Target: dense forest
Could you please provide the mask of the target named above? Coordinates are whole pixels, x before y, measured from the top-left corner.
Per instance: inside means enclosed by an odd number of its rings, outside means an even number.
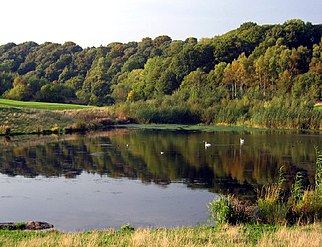
[[[118,110],[138,122],[180,123],[247,124],[254,126],[322,129],[322,112],[314,109],[313,105],[322,99],[322,24],[316,25],[295,18],[282,24],[260,26],[251,22],[244,23],[238,28],[222,35],[198,40],[192,37],[183,40],[173,40],[165,35],[154,38],[144,38],[139,42],[120,43],[116,42],[104,46],[83,48],[72,42],[61,44],[47,42],[40,45],[34,42],[27,42],[20,44],[10,43],[0,46],[0,94],[2,98],[30,101],[60,102],[86,104],[101,106],[112,105]]]

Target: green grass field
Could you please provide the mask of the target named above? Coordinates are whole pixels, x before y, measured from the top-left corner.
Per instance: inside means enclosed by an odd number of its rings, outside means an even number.
[[[53,103],[37,102],[28,102],[12,100],[4,99],[0,99],[0,106],[11,107],[19,107],[35,109],[52,110],[65,110],[78,109],[93,108],[93,106],[89,106],[72,104]]]

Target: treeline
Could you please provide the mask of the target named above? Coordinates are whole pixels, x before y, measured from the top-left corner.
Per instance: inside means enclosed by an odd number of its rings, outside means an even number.
[[[159,36],[154,39],[146,38],[139,42],[119,43],[112,43],[105,46],[84,49],[72,42],[67,42],[62,45],[48,42],[40,45],[33,42],[18,44],[10,43],[0,46],[0,95],[5,98],[23,100],[75,103],[97,105],[118,105],[118,110],[141,122],[175,122],[188,123],[195,122],[257,125],[267,127],[322,128],[322,117],[320,112],[313,110],[314,103],[322,99],[322,25],[314,25],[297,19],[288,21],[283,24],[261,26],[251,22],[245,23],[238,28],[223,35],[205,39],[188,38],[184,41],[174,40],[167,36]]]

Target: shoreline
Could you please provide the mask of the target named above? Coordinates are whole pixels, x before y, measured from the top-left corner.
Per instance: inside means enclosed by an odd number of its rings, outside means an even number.
[[[18,132],[0,133],[0,137],[6,137],[8,138],[16,136],[31,135],[40,135],[44,136],[53,135],[64,135],[75,134],[79,133],[84,134],[92,132],[97,132],[120,128],[139,129],[163,130],[176,131],[203,131],[207,132],[224,131],[254,131],[283,132],[306,133],[311,133],[322,134],[322,130],[308,129],[304,129],[302,130],[298,129],[276,128],[275,129],[271,128],[256,127],[240,125],[216,125],[196,124],[192,125],[176,124],[159,124],[157,123],[145,124],[126,122],[126,124],[122,121],[118,123],[114,123],[106,125],[99,125],[92,127],[88,128],[84,127],[78,128],[57,128],[45,129],[36,131],[24,132]]]

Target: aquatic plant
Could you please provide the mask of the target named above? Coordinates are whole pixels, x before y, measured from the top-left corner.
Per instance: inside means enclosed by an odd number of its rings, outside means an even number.
[[[251,206],[246,203],[238,202],[238,199],[232,200],[233,196],[222,197],[218,200],[212,201],[209,205],[210,216],[213,221],[220,224],[225,223],[233,224],[238,223],[250,223],[255,222],[275,225],[296,224],[294,223],[305,224],[316,222],[320,222],[322,219],[322,153],[316,149],[317,157],[316,163],[315,186],[313,187],[304,188],[303,181],[303,176],[299,171],[296,175],[294,182],[289,191],[284,187],[285,175],[282,168],[280,169],[278,182],[263,186],[258,192],[256,203]]]
[[[218,199],[216,199],[209,203],[208,208],[210,214],[210,218],[214,221],[214,223],[219,225],[221,224],[230,223],[232,215],[233,210],[232,205],[230,198],[230,197],[223,196]]]

